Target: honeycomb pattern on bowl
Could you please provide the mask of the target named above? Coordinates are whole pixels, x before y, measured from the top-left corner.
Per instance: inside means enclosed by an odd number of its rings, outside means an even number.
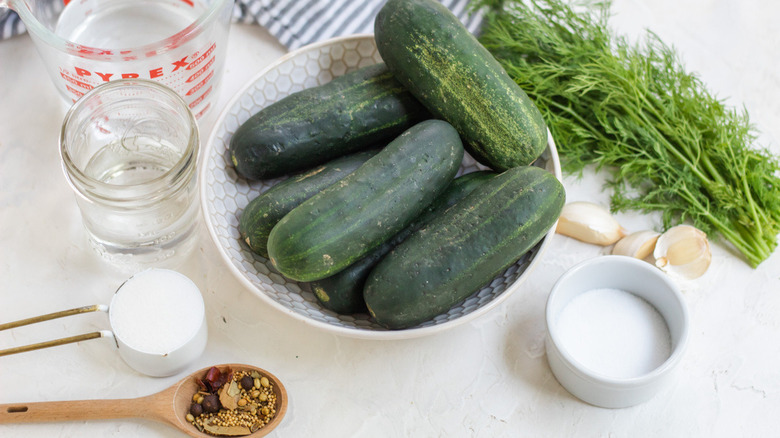
[[[305,47],[288,54],[251,81],[222,114],[210,139],[203,162],[201,185],[204,214],[211,235],[225,260],[240,279],[259,297],[300,320],[325,330],[344,335],[365,338],[398,338],[413,337],[438,330],[424,330],[431,327],[443,329],[472,319],[505,299],[525,276],[550,234],[519,260],[481,289],[443,314],[414,328],[397,331],[389,331],[375,323],[367,314],[339,315],[321,306],[308,286],[285,278],[274,269],[269,260],[250,251],[239,238],[238,218],[249,201],[283,179],[248,181],[237,175],[230,161],[228,147],[231,136],[249,117],[268,105],[288,95],[306,88],[324,84],[344,73],[382,61],[371,35],[359,35],[339,38]],[[547,149],[535,165],[543,167],[560,177],[560,168],[551,138]],[[458,175],[484,168],[466,153]]]

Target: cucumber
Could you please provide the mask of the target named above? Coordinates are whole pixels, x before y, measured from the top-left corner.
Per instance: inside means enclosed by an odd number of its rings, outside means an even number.
[[[506,171],[477,188],[464,199],[409,237],[384,257],[370,273],[365,285],[364,296],[370,314],[380,324],[391,329],[402,329],[417,325],[443,313],[478,290],[511,265],[543,238],[558,218],[565,201],[565,193],[562,184],[549,172],[537,167],[521,166]]]
[[[457,178],[450,183],[442,194],[437,198],[407,227],[361,259],[334,275],[311,283],[311,288],[321,305],[326,308],[340,314],[365,313],[367,309],[363,297],[363,288],[367,277],[373,267],[391,250],[408,236],[464,197],[478,186],[496,175],[493,171],[477,171],[469,173]]]
[[[276,177],[309,168],[346,154],[364,149],[375,144],[388,142],[416,123],[431,117],[427,111],[393,76],[382,63],[360,69],[336,78],[326,84],[296,92],[264,108],[240,125],[230,140],[229,148],[233,165],[240,175],[249,179],[263,179]]]
[[[326,187],[331,185],[351,173],[371,157],[376,154],[377,150],[367,150],[341,157],[283,181],[275,185],[249,202],[240,215],[238,228],[241,239],[245,242],[252,251],[267,258],[267,239],[274,225],[295,207],[299,205]]]
[[[326,188],[288,213],[271,231],[268,241],[269,257],[275,268],[285,277],[300,281],[312,281],[328,277],[352,264],[411,223],[444,189],[456,173],[462,160],[464,152],[459,135],[451,125],[441,120],[428,120],[415,125],[395,139],[358,169],[337,183]]]
[[[436,117],[450,122],[462,135],[466,149],[477,161],[499,172],[516,166],[530,164],[545,150],[547,139],[547,129],[540,111],[527,95],[509,76],[496,60],[446,7],[434,0],[389,0],[380,11],[375,21],[375,38],[379,53],[396,78]]]

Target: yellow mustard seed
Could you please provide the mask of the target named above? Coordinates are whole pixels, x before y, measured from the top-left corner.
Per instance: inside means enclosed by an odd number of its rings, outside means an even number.
[[[242,378],[251,374],[242,370],[233,374],[232,381],[239,384],[240,391],[237,404],[244,409],[231,410],[222,408],[217,413],[204,413],[197,416],[187,413],[186,419],[203,431],[204,425],[209,424],[214,426],[227,427],[241,426],[254,430],[264,427],[276,416],[276,396],[273,392],[273,386],[267,377],[253,378],[253,388],[245,388],[240,383]],[[193,402],[200,404],[208,393],[200,392],[193,395]]]

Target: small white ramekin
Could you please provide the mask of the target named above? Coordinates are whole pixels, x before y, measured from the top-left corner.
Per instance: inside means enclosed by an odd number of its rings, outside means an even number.
[[[576,397],[592,405],[608,408],[620,408],[632,406],[648,400],[673,379],[686,348],[689,330],[689,317],[686,304],[678,288],[666,274],[648,263],[630,257],[609,255],[597,257],[578,264],[561,276],[552,289],[547,302],[546,311],[547,338],[546,349],[548,362],[554,375],[561,385]],[[629,378],[618,378],[604,375],[587,368],[577,361],[563,346],[557,330],[557,320],[563,309],[577,296],[588,291],[604,288],[613,288],[632,293],[650,303],[664,319],[669,330],[671,345],[670,355],[660,366],[645,374]]]

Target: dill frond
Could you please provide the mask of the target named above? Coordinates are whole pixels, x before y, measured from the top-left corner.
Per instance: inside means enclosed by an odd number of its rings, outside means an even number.
[[[687,221],[711,235],[726,238],[754,268],[771,255],[776,246],[780,225],[780,165],[776,156],[755,145],[756,135],[747,113],[727,106],[710,92],[698,77],[686,72],[675,50],[650,31],[641,42],[631,44],[623,37],[612,33],[608,26],[610,1],[600,2],[578,9],[560,0],[476,0],[472,6],[488,8],[480,40],[539,107],[555,139],[565,173],[580,173],[588,164],[610,173],[609,185],[613,190],[611,205],[613,211],[632,210],[660,212],[665,228]]]

